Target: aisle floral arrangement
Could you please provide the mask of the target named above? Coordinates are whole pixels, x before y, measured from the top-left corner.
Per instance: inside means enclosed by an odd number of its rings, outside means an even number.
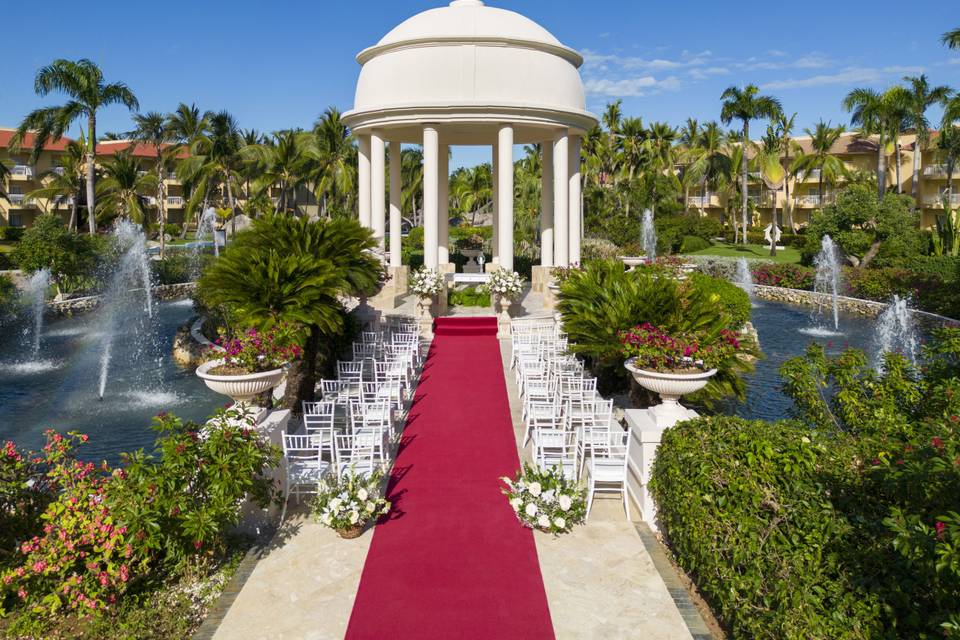
[[[528,528],[556,534],[571,532],[573,526],[584,522],[586,511],[585,491],[579,484],[565,478],[560,469],[555,467],[546,471],[525,463],[515,479],[505,477],[501,478],[506,485],[503,491],[522,525]]]
[[[302,355],[302,349],[298,341],[298,332],[290,324],[281,324],[263,332],[252,328],[233,338],[219,338],[214,342],[223,349],[210,349],[206,354],[208,360],[223,360],[223,363],[208,372],[214,375],[241,375],[276,370]]]
[[[491,294],[510,300],[516,300],[522,293],[523,277],[515,271],[509,271],[502,268],[498,268],[491,273],[487,286]]]
[[[337,531],[340,536],[347,539],[358,537],[368,522],[390,511],[391,504],[382,494],[382,486],[384,473],[380,468],[369,474],[358,474],[351,468],[344,476],[324,479],[319,483],[317,496],[313,506],[313,513],[320,523]]]
[[[727,329],[721,330],[717,336],[711,336],[703,332],[669,334],[648,322],[620,333],[623,355],[628,359],[635,358],[634,366],[639,369],[664,373],[688,373],[711,370],[718,367],[742,348],[738,333]]]
[[[440,273],[434,270],[423,267],[412,274],[411,274],[409,283],[411,291],[418,296],[423,297],[431,297],[437,295],[442,291],[443,285],[443,279]]]

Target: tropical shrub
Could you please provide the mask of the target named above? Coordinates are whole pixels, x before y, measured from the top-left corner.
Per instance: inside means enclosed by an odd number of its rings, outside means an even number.
[[[814,284],[815,272],[812,268],[786,263],[762,263],[751,268],[751,273],[755,284],[795,289],[812,290]]]
[[[0,240],[4,241],[13,242],[19,241],[22,237],[26,229],[25,227],[0,226]]]
[[[589,261],[599,259],[603,260],[616,258],[620,254],[618,246],[608,240],[600,238],[583,238],[581,246],[581,260],[584,264]]]
[[[565,478],[560,468],[554,467],[547,470],[525,463],[514,479],[503,476],[502,480],[506,486],[503,491],[520,522],[525,527],[555,534],[568,533],[575,525],[583,523],[586,515],[585,490],[575,482]]]
[[[692,253],[710,248],[712,246],[710,241],[696,236],[687,235],[683,237],[680,250],[683,253]]]
[[[38,529],[39,518],[45,510],[52,497],[44,483],[36,481],[42,477],[41,465],[42,459],[20,451],[12,441],[6,441],[0,454],[0,566],[4,566],[8,560],[8,554],[17,547],[18,542],[30,538]]]
[[[751,302],[748,294],[740,287],[733,284],[727,279],[708,276],[704,274],[695,272],[686,275],[688,282],[702,293],[711,297],[717,296],[716,302],[727,315],[730,327],[741,328],[750,320],[751,310]]]
[[[482,287],[470,286],[467,287],[454,289],[450,290],[448,297],[448,304],[452,306],[483,307],[489,307],[491,304],[491,297],[489,292]]]
[[[150,264],[154,275],[154,280],[157,284],[164,285],[185,283],[194,281],[204,269],[212,263],[214,257],[206,252],[195,255],[181,251],[169,251],[163,260],[151,260]]]
[[[620,261],[596,261],[573,273],[562,285],[557,309],[561,314],[573,351],[584,356],[604,391],[623,390],[629,386],[629,378],[624,368],[620,333],[646,321],[671,334],[703,332],[718,333],[722,329],[740,329],[723,303],[722,295],[704,285],[706,281],[694,278],[681,281],[671,277],[660,267],[640,268],[627,273]],[[705,389],[694,398],[706,403],[727,396],[742,396],[745,387],[739,375],[753,369],[747,358],[734,358],[715,375]],[[749,344],[743,346],[746,354],[757,354],[756,345]],[[737,294],[746,297],[742,291]]]
[[[356,473],[352,468],[343,476],[325,477],[319,482],[317,495],[313,504],[313,513],[319,523],[336,530],[341,530],[364,526],[372,520],[389,512],[391,504],[383,495],[384,473],[382,469],[377,469],[370,474]]]
[[[12,253],[12,258],[19,268],[30,273],[46,268],[50,270],[52,279],[58,290],[68,289],[71,279],[81,276],[93,270],[96,263],[96,248],[88,235],[80,235],[70,232],[59,216],[52,214],[44,214],[36,217],[33,226],[26,230]]]
[[[19,292],[11,277],[5,274],[0,274],[0,323],[2,323],[14,314],[19,301]]]

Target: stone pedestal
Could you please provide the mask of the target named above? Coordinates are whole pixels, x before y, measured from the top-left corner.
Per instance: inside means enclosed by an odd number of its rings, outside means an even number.
[[[551,272],[554,268],[537,265],[532,267],[531,280],[531,288],[533,292],[541,293],[545,293],[546,285],[552,280]]]
[[[656,507],[648,488],[652,466],[663,431],[673,425],[676,421],[658,420],[657,412],[651,409],[630,409],[625,412],[626,422],[629,428],[628,449],[627,488],[629,496],[640,511],[642,518],[653,530],[657,529],[655,520],[656,514]],[[688,409],[686,419],[698,417],[697,413]]]
[[[462,250],[461,253],[463,255],[468,259],[463,268],[463,273],[482,273],[482,268],[478,260],[481,255],[483,255],[481,250],[471,250]]]
[[[441,274],[451,274],[456,272],[456,264],[447,262],[449,263],[443,263],[438,265],[437,271]]]
[[[354,313],[361,326],[361,331],[375,331],[379,328],[381,312],[372,306],[366,297],[360,297],[358,306],[354,309]]]
[[[434,315],[433,311],[435,304],[433,298],[427,297],[419,297],[417,303],[417,317],[421,338],[428,341],[433,339],[433,327]]]
[[[508,298],[500,298],[496,303],[498,323],[498,339],[509,339],[511,335],[511,318],[509,312],[510,307],[512,303]]]
[[[281,506],[273,504],[263,509],[247,498],[242,504],[240,520],[234,531],[247,535],[259,536],[275,525],[280,515]],[[265,409],[257,420],[256,430],[272,444],[278,447],[282,447],[282,435],[286,430],[292,414],[289,410],[277,410],[267,413]],[[283,485],[284,473],[281,465],[271,471],[271,478],[276,481],[281,491],[285,489]]]

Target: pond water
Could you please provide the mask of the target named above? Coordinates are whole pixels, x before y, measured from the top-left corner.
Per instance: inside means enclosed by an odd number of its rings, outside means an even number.
[[[755,372],[746,378],[747,392],[745,400],[729,404],[724,412],[752,419],[778,420],[790,416],[792,401],[782,393],[779,369],[782,364],[793,357],[803,355],[811,342],[817,342],[825,348],[828,354],[835,355],[850,347],[859,348],[870,354],[874,348],[877,320],[856,314],[839,312],[839,332],[823,329],[823,322],[818,320],[809,307],[764,301],[755,301],[751,319],[758,332],[760,342],[765,358],[757,363]],[[832,316],[829,323],[832,327]]]
[[[190,369],[181,368],[173,362],[171,351],[176,329],[193,315],[192,300],[155,303],[152,319],[125,314],[115,335],[103,399],[98,399],[101,370],[104,319],[99,311],[53,321],[43,328],[39,356],[31,354],[33,340],[29,323],[5,327],[0,345],[0,441],[9,439],[22,446],[37,450],[44,442],[43,430],[51,428],[61,431],[75,430],[89,435],[90,439],[81,452],[81,458],[116,463],[120,452],[133,451],[141,447],[152,449],[156,434],[151,428],[151,418],[161,411],[174,413],[184,419],[204,420],[228,399],[208,390]]]

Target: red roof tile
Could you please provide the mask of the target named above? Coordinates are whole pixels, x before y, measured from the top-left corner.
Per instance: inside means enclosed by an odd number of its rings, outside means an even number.
[[[97,144],[97,155],[113,155],[120,152],[131,150],[132,155],[136,157],[149,158],[156,158],[157,154],[154,146],[135,143],[129,140],[117,140],[115,141],[102,141]],[[177,153],[177,158],[183,158],[188,157],[188,153],[184,148]],[[173,145],[165,144],[161,148],[168,149]]]
[[[45,150],[52,151],[64,151],[67,145],[74,140],[70,138],[64,137],[55,142],[49,140],[44,147]],[[15,133],[15,129],[0,128],[0,148],[4,149],[9,148],[11,139]],[[28,151],[32,149],[34,144],[34,137],[33,133],[29,132],[24,136],[21,146],[22,151]]]

